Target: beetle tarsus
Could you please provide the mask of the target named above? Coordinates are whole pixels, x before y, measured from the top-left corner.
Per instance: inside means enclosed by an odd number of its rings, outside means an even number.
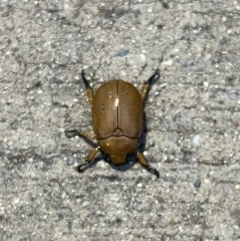
[[[158,176],[160,176],[158,171],[155,169],[149,166],[146,167],[146,168],[149,172],[153,174],[158,178],[160,177]]]
[[[151,77],[146,81],[145,82],[142,88],[141,93],[141,97],[144,102],[145,102],[148,95],[148,93],[150,86],[156,82],[160,77],[160,73],[158,68]]]
[[[65,131],[65,135],[69,138],[75,137],[76,136],[80,136],[79,131],[77,130],[71,130],[69,131]]]
[[[85,163],[84,163],[78,166],[77,170],[79,171],[77,172],[81,172],[80,173],[85,171],[87,168],[88,170],[88,168],[90,165],[91,164],[87,162]]]
[[[144,155],[140,152],[137,152],[136,154],[138,159],[140,163],[146,170],[155,175],[156,175],[157,178],[159,178],[159,174],[158,171],[150,166],[149,165],[147,160]]]
[[[86,87],[86,88],[91,89],[91,87],[89,83],[89,82],[85,76],[85,74],[84,69],[81,74],[82,74],[82,78]]]
[[[160,72],[158,68],[153,75],[148,79],[147,83],[150,85],[156,82],[160,77]]]

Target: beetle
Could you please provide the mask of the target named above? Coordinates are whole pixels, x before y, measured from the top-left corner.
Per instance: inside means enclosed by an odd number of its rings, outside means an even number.
[[[75,130],[67,131],[66,132],[67,137],[71,137],[75,135],[78,135],[90,141],[97,139],[98,143],[97,147],[93,149],[84,164],[79,165],[78,170],[80,172],[86,170],[95,159],[98,153],[101,152],[109,156],[112,164],[119,165],[126,163],[128,154],[134,153],[142,166],[152,173],[158,178],[159,174],[157,170],[149,166],[148,162],[144,155],[140,152],[136,151],[138,146],[138,142],[143,130],[144,108],[144,103],[146,99],[150,85],[161,77],[158,68],[151,77],[143,85],[141,92],[130,83],[122,80],[112,80],[102,84],[95,94],[94,93],[86,77],[84,71],[82,71],[82,78],[87,91],[89,101],[92,106],[92,112],[94,136],[84,132]]]

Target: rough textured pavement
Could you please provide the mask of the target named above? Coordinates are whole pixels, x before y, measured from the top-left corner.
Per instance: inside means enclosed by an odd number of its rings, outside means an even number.
[[[70,0],[35,0],[0,0],[0,195],[0,240],[8,241],[107,240],[190,240],[199,241],[216,240],[233,241],[240,240],[240,136],[240,74],[240,2],[223,0],[211,1],[198,1],[186,0],[172,1],[154,0],[122,1]],[[84,68],[95,90],[105,81],[115,78],[128,80],[140,88],[142,84],[159,67],[162,78],[151,89],[145,110],[147,126],[145,152],[150,164],[158,170],[161,177],[157,179],[132,160],[122,168],[115,168],[101,160],[81,175],[75,169],[78,164],[84,162],[92,147],[79,138],[67,139],[63,131],[70,129],[77,129],[92,133],[90,107],[80,73]]]

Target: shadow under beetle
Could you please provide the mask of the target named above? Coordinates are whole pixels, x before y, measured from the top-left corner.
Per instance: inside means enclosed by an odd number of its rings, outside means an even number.
[[[86,163],[79,165],[78,169],[79,173],[85,171],[95,159],[98,153],[101,152],[109,156],[112,164],[119,165],[126,163],[127,155],[130,154],[135,153],[137,158],[142,166],[152,173],[158,178],[159,174],[157,170],[149,166],[148,162],[144,155],[136,150],[138,146],[138,142],[143,130],[144,104],[150,85],[161,77],[158,68],[153,75],[145,82],[140,93],[131,83],[121,80],[112,80],[102,84],[95,94],[89,84],[89,81],[86,79],[84,71],[82,71],[82,78],[86,87],[89,101],[92,106],[92,112],[94,135],[79,131],[76,130],[66,131],[66,135],[68,138],[78,135],[90,141],[97,139],[98,143],[98,146],[92,150],[86,161]]]

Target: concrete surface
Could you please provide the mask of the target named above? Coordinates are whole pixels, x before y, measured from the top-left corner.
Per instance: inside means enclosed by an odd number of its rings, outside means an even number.
[[[240,2],[223,0],[211,1],[200,1],[182,0],[178,1],[150,0],[126,1],[66,0],[62,1],[0,0],[0,159],[0,241],[67,240],[162,240],[192,240],[196,241],[219,240],[240,240],[240,155],[239,150],[240,112],[239,79],[240,61]],[[91,133],[91,112],[84,86],[80,76],[81,70],[85,69],[95,91],[102,82],[115,78],[126,79],[141,88],[142,83],[151,75],[156,68],[160,68],[162,79],[152,87],[146,107],[147,125],[145,153],[152,166],[158,169],[161,177],[157,180],[137,163],[126,170],[117,170],[102,160],[80,175],[74,168],[84,161],[92,147],[79,138],[67,139],[63,131],[73,128]]]

